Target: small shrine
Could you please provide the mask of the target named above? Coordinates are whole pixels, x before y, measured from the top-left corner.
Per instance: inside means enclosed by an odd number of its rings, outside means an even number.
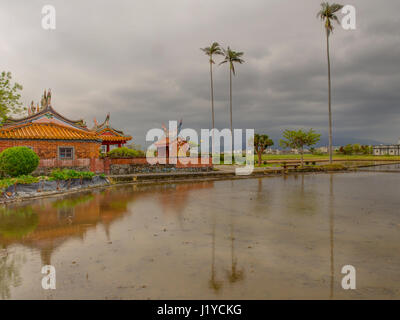
[[[186,156],[186,155],[190,148],[189,143],[184,139],[179,136],[182,126],[182,118],[179,123],[176,131],[170,131],[166,128],[165,124],[161,124],[164,131],[164,137],[153,144],[157,147],[157,156],[163,158],[175,157],[180,156]]]
[[[126,135],[121,131],[113,128],[110,124],[110,113],[108,113],[104,122],[98,125],[96,118],[94,118],[94,125],[91,130],[96,133],[96,134],[102,141],[102,152],[104,153],[108,152],[114,148],[121,147],[133,138]]]

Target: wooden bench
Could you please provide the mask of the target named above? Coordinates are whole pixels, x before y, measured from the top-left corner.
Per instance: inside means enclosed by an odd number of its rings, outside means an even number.
[[[285,169],[290,169],[288,168],[292,167],[296,169],[301,166],[299,165],[301,164],[294,163],[296,164],[288,163],[281,163],[280,165]]]

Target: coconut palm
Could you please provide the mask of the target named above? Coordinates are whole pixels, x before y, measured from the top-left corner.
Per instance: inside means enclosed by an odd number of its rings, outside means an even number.
[[[233,130],[232,111],[232,74],[236,76],[234,64],[237,63],[241,64],[244,63],[244,60],[240,58],[242,57],[244,53],[242,52],[238,52],[231,50],[229,46],[226,50],[224,48],[223,50],[225,57],[223,61],[219,64],[221,65],[225,63],[229,63],[230,77],[230,127],[232,135],[233,135]]]
[[[213,80],[213,76],[212,69],[213,71],[212,65],[215,64],[214,59],[213,61],[213,56],[218,55],[223,55],[223,53],[221,49],[219,44],[217,42],[213,42],[211,46],[200,49],[209,57],[210,70],[211,94],[211,98],[212,118],[212,129],[216,128],[215,127],[214,106],[214,95]]]
[[[333,29],[333,22],[335,21],[339,24],[339,20],[335,13],[342,9],[343,6],[335,3],[331,5],[327,2],[323,2],[321,5],[321,9],[316,16],[321,19],[324,23],[326,35],[327,56],[328,66],[328,101],[329,123],[329,162],[332,163],[332,152],[333,154],[332,145],[332,122],[331,101],[331,78],[330,65],[329,42],[329,37]]]

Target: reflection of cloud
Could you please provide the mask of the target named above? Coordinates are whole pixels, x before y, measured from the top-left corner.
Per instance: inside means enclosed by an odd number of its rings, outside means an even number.
[[[317,212],[318,204],[318,195],[316,189],[315,191],[314,185],[310,183],[306,184],[304,180],[305,178],[304,174],[290,176],[296,180],[301,180],[296,182],[291,185],[287,185],[290,189],[287,193],[288,197],[285,197],[288,207],[292,213],[297,214],[314,214]]]
[[[191,192],[196,190],[213,188],[215,183],[211,182],[198,182],[191,184],[186,183],[173,185],[165,185],[160,191],[159,196],[159,200],[163,210],[165,214],[171,213],[179,218],[181,217],[183,211],[187,204],[187,202]]]

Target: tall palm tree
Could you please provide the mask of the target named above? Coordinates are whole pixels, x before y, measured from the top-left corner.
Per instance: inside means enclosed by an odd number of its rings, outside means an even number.
[[[215,64],[214,59],[213,61],[213,56],[218,55],[223,55],[223,53],[221,49],[219,44],[217,42],[213,42],[211,46],[200,49],[208,56],[209,56],[210,72],[211,86],[211,97],[212,117],[212,129],[216,128],[215,127],[214,106],[214,95],[213,80],[212,65]]]
[[[238,63],[240,64],[244,63],[244,60],[240,58],[242,57],[244,53],[242,52],[238,52],[231,50],[229,46],[226,50],[224,48],[223,50],[225,57],[223,61],[219,64],[221,65],[225,63],[229,63],[230,77],[230,127],[232,135],[233,137],[233,131],[232,112],[232,74],[236,76],[235,70],[234,63]]]
[[[327,59],[328,63],[328,87],[329,95],[328,99],[329,121],[329,162],[332,163],[332,156],[333,152],[332,147],[332,123],[331,100],[331,76],[330,65],[329,42],[329,37],[333,29],[333,21],[339,22],[339,20],[335,13],[342,9],[343,6],[335,3],[331,5],[327,2],[323,2],[321,5],[321,9],[316,16],[321,19],[324,23],[326,34]]]

